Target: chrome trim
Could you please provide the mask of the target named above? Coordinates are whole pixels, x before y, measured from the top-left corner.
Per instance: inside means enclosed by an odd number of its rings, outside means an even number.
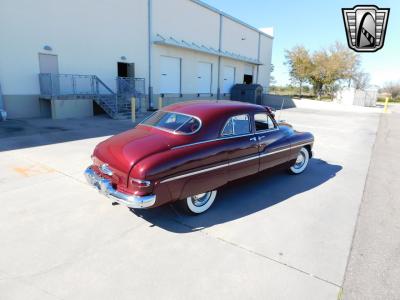
[[[279,124],[275,119],[275,118],[271,113],[267,111],[268,112],[255,112],[253,116],[253,120],[255,124],[255,115],[258,114],[267,114],[267,116],[271,119],[274,124],[274,128],[270,129],[268,129],[260,131],[255,131],[256,135],[258,133],[269,132],[279,130]]]
[[[220,165],[197,171],[173,177],[163,180],[160,183],[170,182],[171,181],[187,177],[203,173],[218,169],[229,166],[229,163],[225,163],[227,164]]]
[[[231,162],[220,165],[213,167],[208,168],[201,170],[180,175],[163,180],[159,183],[164,183],[179,179],[180,179],[195,175],[200,174],[214,170],[234,165],[248,161],[275,154],[281,152],[286,151],[291,149],[291,147],[287,147],[287,148],[262,154],[258,153],[256,156],[250,157],[236,161]]]
[[[229,135],[224,135],[223,133],[227,125],[232,118],[240,116],[244,116],[247,115],[249,123],[249,135],[251,132],[251,135],[253,130],[252,125],[250,114],[246,113],[244,113],[242,114],[234,115],[229,117],[227,121],[225,123],[223,128],[220,133],[220,137],[223,137],[238,136],[233,133]],[[234,123],[232,124],[233,128],[233,132],[235,130]]]
[[[103,174],[110,176],[113,176],[113,171],[110,169],[108,164],[105,163],[103,164],[99,167],[99,169]]]
[[[148,187],[152,184],[150,183],[152,182],[148,181],[134,178],[130,178],[131,182],[143,185],[147,187]]]
[[[170,111],[159,110],[155,112],[138,124],[139,125],[155,128],[172,134],[177,135],[192,135],[196,133],[201,129],[203,125],[202,121],[199,117],[180,112]],[[199,121],[199,126],[194,132],[188,133],[181,133],[176,131],[179,129],[189,121],[190,121],[190,119],[185,122],[176,129],[175,130],[171,130],[164,128],[146,124],[143,123],[146,121],[151,117],[157,113],[159,112],[179,114],[193,118]]]
[[[256,131],[255,134],[260,134],[272,132],[280,130],[280,128],[278,127],[274,127],[276,128],[259,131]]]
[[[300,144],[294,145],[292,145],[292,148],[303,147],[301,146],[309,145],[315,142],[313,141],[315,140],[310,140],[308,141]]]
[[[84,175],[87,181],[91,186],[95,188],[102,194],[109,198],[113,201],[124,205],[131,208],[146,208],[150,207],[154,205],[156,201],[156,195],[138,196],[124,193],[120,192],[113,188],[110,180],[102,178],[93,171],[92,167],[89,167],[85,170]]]
[[[234,161],[227,164],[230,166],[234,165],[244,162],[249,161],[260,158],[260,155],[259,154],[255,155],[257,156],[251,157],[237,161]]]
[[[249,134],[238,135],[232,136],[227,136],[221,137],[214,139],[208,140],[192,143],[187,144],[173,147],[172,150],[196,145],[205,143],[218,141],[221,140],[231,139],[236,138],[249,136],[253,136],[254,135],[253,133],[249,133]]]
[[[274,151],[261,154],[260,153],[260,158],[268,156],[274,154],[289,150],[291,150],[291,147],[287,148],[281,149],[280,150],[276,150]]]

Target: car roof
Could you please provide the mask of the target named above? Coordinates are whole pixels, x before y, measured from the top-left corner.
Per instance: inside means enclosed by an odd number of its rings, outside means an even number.
[[[186,114],[194,116],[200,118],[204,122],[210,121],[216,118],[226,118],[230,116],[247,113],[261,112],[265,112],[265,107],[258,105],[250,103],[236,101],[226,100],[194,100],[174,104],[163,108],[164,111],[168,111]]]

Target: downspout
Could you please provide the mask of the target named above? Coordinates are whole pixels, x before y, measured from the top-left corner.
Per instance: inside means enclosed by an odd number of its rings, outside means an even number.
[[[148,71],[149,85],[148,89],[149,107],[149,111],[153,111],[154,110],[153,101],[153,96],[152,75],[152,0],[148,0]]]
[[[258,46],[258,54],[257,58],[258,62],[260,61],[260,57],[261,45],[261,33],[259,33]],[[261,65],[257,64],[257,70],[256,79],[256,83],[259,84],[259,66]]]
[[[219,55],[218,58],[218,67],[217,86],[217,100],[220,100],[221,98],[220,78],[221,76],[221,55]],[[218,48],[220,54],[222,50],[222,32],[223,20],[223,16],[224,15],[220,14],[219,34],[219,46]]]

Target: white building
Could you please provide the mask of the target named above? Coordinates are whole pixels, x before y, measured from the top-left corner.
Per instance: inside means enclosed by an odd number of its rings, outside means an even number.
[[[51,115],[50,101],[40,99],[39,73],[95,75],[113,91],[116,91],[116,76],[143,78],[145,83],[145,96],[154,107],[160,94],[167,100],[180,101],[190,98],[229,98],[230,89],[233,84],[247,82],[258,83],[268,89],[273,37],[200,1],[194,0],[74,0],[64,1],[42,0],[35,1],[25,0],[1,0],[0,5],[0,84],[2,88],[3,105],[10,118],[46,117]],[[62,89],[70,77],[58,77],[56,90]],[[79,91],[79,85],[84,85],[85,77],[76,77],[73,89]],[[91,100],[81,100],[82,103],[91,103]]]

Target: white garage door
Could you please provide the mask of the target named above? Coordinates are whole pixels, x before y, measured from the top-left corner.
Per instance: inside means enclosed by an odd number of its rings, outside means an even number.
[[[226,66],[224,68],[223,76],[224,74],[223,81],[224,79],[223,86],[223,93],[230,93],[230,91],[235,82],[235,69],[234,67]]]
[[[179,94],[180,92],[181,62],[180,58],[169,57],[161,56],[160,63],[161,76],[160,77],[160,94]]]
[[[197,65],[197,83],[198,93],[201,94],[210,94],[211,92],[211,88],[212,68],[212,64],[210,63],[199,62]]]

